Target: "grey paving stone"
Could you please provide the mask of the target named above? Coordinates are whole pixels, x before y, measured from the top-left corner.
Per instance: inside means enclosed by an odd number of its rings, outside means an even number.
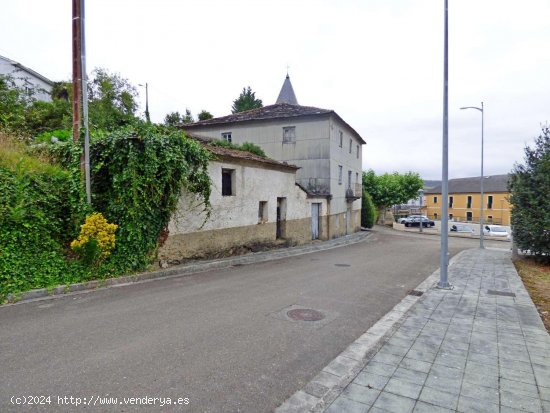
[[[458,391],[454,392],[447,392],[437,389],[430,387],[425,386],[422,390],[419,399],[424,402],[437,406],[448,409],[455,410],[457,406],[459,396]]]
[[[542,407],[544,412],[546,413],[550,413],[550,401],[544,401],[543,399],[542,403]]]
[[[422,385],[415,384],[409,381],[404,380],[400,379],[393,377],[395,378],[391,378],[384,389],[385,392],[387,392],[403,396],[408,397],[412,399],[417,399],[422,389]]]
[[[413,413],[450,413],[455,412],[455,410],[451,410],[443,408],[444,407],[437,406],[420,401],[417,401],[417,402],[413,411]]]
[[[434,361],[434,364],[438,364],[459,369],[464,369],[466,362],[466,356],[458,356],[439,351],[440,352]]]
[[[479,353],[475,353],[471,352],[469,353],[468,354],[468,361],[473,361],[481,364],[493,366],[498,366],[499,362],[499,361],[498,357],[495,357]]]
[[[367,373],[371,373],[389,377],[393,374],[396,369],[396,366],[390,365],[389,364],[372,361],[366,365],[366,367],[362,370]]]
[[[498,389],[499,384],[499,377],[495,375],[483,373],[465,373],[464,377],[464,381],[469,383],[478,385],[488,387],[495,389]]]
[[[380,393],[380,390],[359,385],[351,383],[344,389],[342,395],[345,397],[358,402],[369,405],[372,405]]]
[[[464,396],[460,396],[458,403],[457,411],[463,413],[499,413],[499,405],[483,402]]]
[[[529,372],[533,372],[532,368],[531,363],[515,360],[503,359],[501,359],[499,363],[502,368],[522,371]]]
[[[500,406],[500,413],[523,413],[524,411],[505,406]]]
[[[493,376],[497,377],[499,372],[498,364],[489,365],[480,363],[471,360],[468,361],[465,369],[465,373],[470,374],[489,374]]]
[[[342,396],[338,396],[325,412],[328,413],[365,413],[369,411],[370,406],[355,401]]]
[[[516,392],[512,393],[504,391],[501,392],[500,402],[502,405],[521,410],[536,413],[542,412],[542,405],[540,399],[530,397],[520,394]]]
[[[418,372],[420,371],[411,370],[401,367],[399,367],[393,374],[392,378],[396,378],[407,381],[419,385],[423,385],[426,379],[427,375],[426,373]]]
[[[396,413],[407,413],[412,412],[415,404],[415,400],[401,396],[390,393],[385,392],[381,392],[379,396],[374,405],[374,407],[382,409],[389,412]]]
[[[409,370],[413,370],[425,373],[428,373],[432,366],[432,363],[430,363],[415,359],[406,357],[407,358],[402,359],[402,360],[399,366]]]
[[[398,356],[394,354],[385,352],[386,351],[379,351],[372,359],[372,361],[380,362],[396,366],[400,363],[403,358],[402,356]]]
[[[404,338],[396,337],[394,336],[396,335],[392,336],[388,342],[388,344],[407,348],[407,349],[411,347],[414,341],[414,339],[408,338]]]
[[[358,361],[345,357],[339,356],[334,359],[331,363],[324,368],[323,371],[342,377],[347,375],[351,373],[352,369],[357,365]]]
[[[520,371],[520,370],[509,369],[501,367],[500,370],[500,378],[504,378],[509,380],[522,382],[530,384],[536,384],[534,374],[531,372]]]
[[[425,385],[426,386],[439,390],[459,395],[462,379],[454,378],[449,378],[441,377],[434,375],[429,374],[426,380]]]
[[[525,395],[531,397],[539,397],[539,393],[536,385],[515,381],[509,380],[501,377],[500,382],[500,390],[505,391],[511,393],[517,393]]]
[[[546,401],[550,401],[550,387],[548,387],[538,386],[539,393],[541,397],[541,399]]]
[[[486,402],[495,404],[499,404],[499,393],[498,389],[481,386],[479,384],[475,384],[465,381],[463,381],[460,394],[477,400],[481,400]]]
[[[366,372],[362,370],[353,381],[353,383],[359,385],[367,387],[371,387],[375,389],[382,390],[387,383],[389,381],[390,377],[380,375]]]

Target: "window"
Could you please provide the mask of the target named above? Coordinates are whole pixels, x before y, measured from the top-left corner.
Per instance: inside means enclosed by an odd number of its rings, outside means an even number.
[[[433,203],[436,204],[437,204],[438,200],[437,196],[434,196],[433,199]]]
[[[357,171],[356,176],[356,181],[355,181],[357,185],[359,182],[359,174]]]
[[[450,196],[449,199],[449,208],[453,208],[453,203],[454,199],[453,196]]]
[[[339,131],[339,147],[342,148],[343,146],[343,132],[341,131]]]
[[[283,127],[283,143],[295,143],[296,141],[295,127],[293,126],[289,126],[291,127]]]
[[[352,180],[352,172],[350,169],[348,172],[348,188],[351,188]]]
[[[468,221],[472,221],[472,212],[467,212],[466,215],[466,220]]]
[[[488,209],[492,209],[493,203],[493,196],[489,195],[488,198],[488,202],[487,207]]]
[[[230,143],[232,142],[232,133],[230,132],[223,132],[221,135],[224,140]]]
[[[493,221],[493,216],[489,215],[487,218],[489,223],[492,223]]]
[[[467,199],[467,207],[468,209],[472,208],[472,196],[468,196]]]
[[[342,185],[342,179],[343,179],[342,175],[343,173],[343,169],[342,165],[339,165],[338,168],[338,184]]]
[[[260,201],[259,203],[258,218],[258,222],[259,224],[264,223],[268,221],[267,216],[268,216],[268,212],[267,208],[268,202],[266,201]]]
[[[434,219],[438,220],[437,219],[438,217],[438,213],[434,213]]]
[[[359,158],[360,149],[359,151],[360,148],[359,145],[356,145],[356,156],[358,160]]]
[[[222,196],[231,196],[235,195],[234,188],[234,186],[235,170],[231,169],[224,169],[226,168],[222,169]]]
[[[449,220],[451,220],[452,222],[453,218],[453,214],[449,214]]]
[[[349,141],[349,152],[351,155],[352,151],[352,148],[353,142],[351,138]]]

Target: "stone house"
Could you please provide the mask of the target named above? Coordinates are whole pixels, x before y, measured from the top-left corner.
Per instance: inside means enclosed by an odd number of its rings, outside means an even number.
[[[0,76],[10,76],[17,87],[27,92],[30,96],[31,93],[36,99],[44,101],[51,101],[51,97],[50,94],[53,87],[53,82],[40,74],[22,64],[0,55]]]
[[[328,239],[355,232],[360,230],[361,189],[362,175],[362,146],[366,143],[360,135],[334,111],[298,104],[290,79],[287,75],[276,103],[265,107],[189,124],[181,125],[189,133],[206,138],[221,139],[237,144],[251,142],[261,147],[270,158],[298,166],[296,173],[296,182],[313,196],[322,197],[326,200],[327,219],[321,231]]]
[[[326,238],[327,199],[309,192],[296,183],[296,174],[298,167],[262,157],[243,151],[207,145],[206,147],[215,155],[208,168],[212,183],[211,204],[211,216],[207,219],[199,199],[191,193],[184,193],[180,198],[177,212],[173,215],[169,224],[169,235],[158,254],[159,260],[174,261],[188,258],[205,256],[243,246],[266,245],[275,244],[279,240],[293,244],[302,244],[318,238]]]

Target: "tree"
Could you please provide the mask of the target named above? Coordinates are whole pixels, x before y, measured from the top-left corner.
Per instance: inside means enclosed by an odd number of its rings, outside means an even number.
[[[132,124],[139,119],[136,115],[138,107],[137,100],[137,89],[127,79],[123,78],[118,74],[112,74],[104,68],[98,68],[93,71],[92,80],[88,83],[89,105],[89,114],[90,124],[95,128],[111,131],[119,127]]]
[[[372,228],[375,222],[376,218],[376,209],[373,203],[372,199],[363,187],[362,194],[361,221],[361,226],[365,228]]]
[[[232,107],[232,112],[233,114],[249,110],[263,107],[262,99],[256,99],[254,91],[253,93],[249,85],[247,88],[243,88],[242,92],[236,100],[234,100]]]
[[[211,119],[213,118],[213,115],[209,112],[205,110],[202,110],[198,115],[198,120],[201,121]]]
[[[194,119],[190,110],[187,107],[186,110],[185,115],[180,114],[178,111],[169,113],[165,116],[164,123],[167,126],[176,126],[182,124],[186,124],[193,123]]]
[[[423,181],[417,173],[410,172],[403,174],[396,173],[390,174],[386,173],[378,177],[372,169],[367,172],[364,172],[362,178],[363,187],[371,197],[374,204],[379,211],[379,220],[383,223],[385,215],[385,209],[393,205],[406,203],[409,200],[418,196],[418,192],[423,186]]]
[[[520,250],[528,250],[541,261],[550,262],[550,131],[549,126],[542,127],[542,133],[536,138],[534,148],[525,147],[525,165],[515,164],[509,183],[510,197],[510,202],[512,206],[512,213],[511,222],[513,231],[514,241]]]

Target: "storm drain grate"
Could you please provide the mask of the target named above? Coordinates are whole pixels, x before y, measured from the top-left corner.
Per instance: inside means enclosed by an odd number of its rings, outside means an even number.
[[[502,291],[494,290],[487,290],[487,294],[492,295],[503,296],[512,297],[516,297],[516,294],[511,292]]]
[[[298,308],[300,309],[295,309],[287,311],[287,316],[293,320],[298,321],[317,321],[321,320],[325,318],[324,314],[318,311],[311,309],[306,309]]]
[[[335,266],[340,267],[349,267],[352,265],[348,264],[334,264]]]
[[[424,292],[416,290],[412,290],[408,292],[408,295],[417,296],[422,296]]]

